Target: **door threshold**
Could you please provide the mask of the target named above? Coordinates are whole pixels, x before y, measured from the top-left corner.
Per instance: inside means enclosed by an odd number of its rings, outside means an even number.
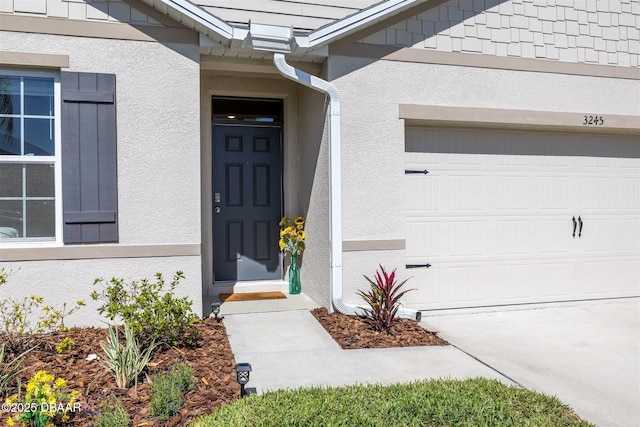
[[[210,295],[214,296],[223,293],[235,293],[256,292],[275,291],[288,292],[288,282],[280,279],[274,280],[263,280],[241,281],[216,281],[211,288]]]

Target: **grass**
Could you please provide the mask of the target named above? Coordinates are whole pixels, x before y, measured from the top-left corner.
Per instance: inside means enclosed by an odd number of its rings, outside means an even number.
[[[578,417],[571,409],[556,398],[516,387],[509,387],[495,380],[478,378],[466,380],[434,380],[388,386],[373,385],[365,386],[361,385],[336,388],[313,388],[271,392],[238,400],[191,424],[191,427],[234,426],[399,426],[512,426],[516,427],[537,426],[593,426]]]

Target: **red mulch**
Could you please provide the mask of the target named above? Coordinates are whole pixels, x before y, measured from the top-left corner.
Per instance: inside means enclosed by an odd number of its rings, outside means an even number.
[[[315,317],[336,342],[344,349],[379,348],[415,346],[438,346],[449,345],[446,341],[422,327],[415,321],[408,319],[397,319],[390,333],[376,331],[363,319],[356,316],[349,316],[338,313],[328,313],[327,308],[317,308],[311,311]]]
[[[239,397],[240,389],[236,381],[234,369],[235,363],[223,324],[209,319],[196,324],[201,336],[194,348],[157,348],[147,369],[150,375],[165,370],[173,363],[182,361],[195,368],[196,388],[185,395],[185,403],[180,413],[165,421],[159,422],[149,418],[150,402],[149,398],[150,384],[140,380],[136,391],[134,387],[123,391],[116,388],[113,378],[98,361],[89,362],[84,359],[90,354],[102,354],[100,342],[106,342],[107,330],[102,328],[74,328],[65,335],[35,336],[34,343],[39,343],[39,348],[28,355],[22,366],[28,368],[22,375],[23,392],[27,381],[37,370],[43,370],[67,380],[69,388],[80,392],[78,399],[83,405],[83,412],[73,413],[71,420],[64,426],[90,426],[93,418],[89,412],[96,411],[109,396],[113,394],[121,398],[125,407],[131,416],[133,426],[185,426],[200,416],[208,414]],[[66,335],[75,341],[72,349],[62,354],[56,352],[55,347]],[[4,426],[8,413],[0,411],[0,425]]]

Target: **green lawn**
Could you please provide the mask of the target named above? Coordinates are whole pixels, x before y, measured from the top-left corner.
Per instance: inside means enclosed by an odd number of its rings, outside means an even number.
[[[235,401],[216,412],[193,423],[190,427],[229,426],[383,426],[467,426],[471,427],[488,426],[593,426],[582,420],[567,406],[555,398],[521,388],[506,386],[495,380],[477,378],[468,380],[436,380],[386,386],[352,386],[337,388],[313,388],[271,392]]]

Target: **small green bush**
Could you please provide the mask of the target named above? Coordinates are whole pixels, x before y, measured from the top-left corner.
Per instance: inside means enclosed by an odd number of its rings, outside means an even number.
[[[123,405],[121,400],[111,396],[107,402],[99,412],[92,422],[92,427],[128,427],[130,423],[130,417]]]
[[[104,303],[97,311],[113,321],[118,317],[129,327],[143,344],[154,342],[158,344],[181,345],[193,345],[199,337],[195,324],[197,317],[191,310],[193,302],[187,297],[179,298],[175,297],[174,292],[184,274],[179,270],[174,276],[172,282],[167,286],[161,273],[155,274],[156,282],[144,279],[127,283],[122,279],[113,278],[107,282],[103,279],[95,279],[94,286],[100,284],[104,287],[101,292],[94,290],[91,295],[92,299]]]
[[[45,304],[43,296],[31,295],[22,299],[8,298],[0,298],[0,341],[4,342],[8,350],[18,352],[25,350],[33,340],[32,334],[43,334],[68,330],[64,322],[65,318],[79,310],[85,304],[84,300],[77,301],[75,306],[69,309],[66,302],[59,308]],[[9,274],[4,269],[0,267],[0,286],[7,284]]]
[[[127,325],[124,326],[125,344],[121,344],[119,340],[117,327],[114,326],[109,328],[107,343],[101,345],[104,352],[103,359],[103,366],[114,375],[116,385],[120,388],[127,388],[133,384],[137,385],[137,379],[148,363],[155,348],[155,344],[153,342],[148,345],[145,350],[140,350],[136,339],[133,333]]]
[[[156,375],[153,379],[151,393],[151,405],[150,412],[152,417],[160,420],[164,420],[179,412],[183,405],[185,393],[195,388],[194,369],[183,363],[178,363],[171,366],[168,371]]]

